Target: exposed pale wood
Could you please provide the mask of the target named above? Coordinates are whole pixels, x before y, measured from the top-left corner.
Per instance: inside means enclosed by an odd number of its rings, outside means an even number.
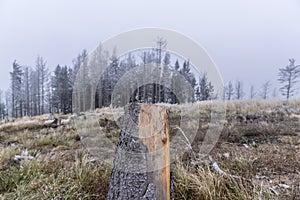
[[[169,121],[169,115],[168,111],[165,107],[153,105],[143,104],[142,103],[139,118],[139,137],[141,142],[147,147],[148,151],[148,155],[147,164],[148,170],[152,172],[149,181],[156,186],[156,198],[164,200],[165,199],[170,199],[170,154]]]

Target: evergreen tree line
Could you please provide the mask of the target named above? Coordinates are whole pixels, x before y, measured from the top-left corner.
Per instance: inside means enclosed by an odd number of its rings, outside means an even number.
[[[10,72],[11,84],[11,89],[4,94],[0,90],[0,117],[3,118],[6,116],[17,117],[41,115],[48,113],[72,113],[74,108],[72,103],[74,95],[73,91],[76,87],[76,77],[84,97],[77,97],[79,100],[80,111],[110,106],[113,98],[117,99],[121,105],[134,101],[145,103],[157,103],[161,102],[170,103],[181,103],[210,100],[219,98],[224,100],[243,99],[245,95],[242,81],[237,80],[234,85],[230,80],[225,86],[222,94],[217,94],[211,82],[209,81],[206,73],[195,75],[192,71],[192,67],[188,59],[183,61],[181,66],[176,56],[172,64],[172,58],[170,53],[165,50],[167,42],[159,37],[156,48],[140,51],[137,53],[129,53],[124,56],[118,58],[115,50],[110,57],[109,53],[103,50],[101,44],[92,55],[88,57],[85,49],[73,60],[73,67],[57,65],[54,71],[50,72],[43,57],[38,56],[36,60],[35,67],[30,67],[21,65],[15,60],[12,65],[12,71]],[[300,76],[300,66],[295,64],[295,60],[290,59],[290,64],[284,68],[280,68],[279,79],[283,86],[280,89],[281,93],[288,99],[296,92],[295,86]],[[249,98],[252,99],[260,97],[266,100],[270,95],[270,82],[266,80],[258,94],[251,85]],[[123,79],[126,79],[126,84],[124,84],[121,92],[128,96],[119,96],[113,93],[115,88]],[[108,66],[100,78],[96,76],[100,65],[104,66]],[[135,69],[140,69],[143,74],[139,77],[129,72]],[[145,82],[146,76],[156,76],[155,82]],[[151,69],[146,69],[149,64],[153,65],[158,67]],[[143,80],[135,81],[141,77]],[[165,80],[171,80],[166,84]],[[275,89],[272,96],[275,97]]]
[[[131,94],[131,96],[126,98],[130,101],[135,101],[143,103],[159,103],[163,102],[168,103],[185,103],[180,101],[174,92],[176,87],[180,91],[181,95],[189,98],[188,101],[203,100],[209,100],[214,98],[214,90],[210,81],[208,81],[206,74],[199,77],[199,85],[197,82],[195,76],[191,71],[190,62],[187,60],[183,62],[181,67],[178,60],[173,64],[171,64],[171,55],[167,52],[162,52],[163,55],[156,54],[155,49],[150,51],[144,51],[140,53],[140,59],[136,59],[134,55],[129,54],[124,58],[119,61],[119,59],[113,56],[110,59],[110,66],[103,74],[97,87],[96,94],[96,107],[102,107],[109,106],[111,102],[113,94],[112,93],[116,85],[124,75],[127,72],[135,68],[143,69],[143,67],[152,64],[152,66],[159,64],[162,68],[153,68],[152,71],[145,69],[141,78],[152,75],[155,76],[156,82],[152,83],[143,83],[143,80],[136,81],[137,77],[128,77],[126,81],[127,84],[125,89],[129,91],[124,94]],[[164,79],[168,79],[170,80],[174,79],[176,75],[181,75],[184,79],[180,83],[176,83],[176,81],[170,81],[169,85],[164,85]],[[184,88],[179,89],[183,85],[189,85],[194,93],[186,94]],[[163,58],[160,62],[159,57]]]
[[[25,66],[20,64],[15,60],[12,65],[12,71],[10,72],[11,86],[5,95],[5,99],[3,99],[2,91],[0,91],[0,114],[2,119],[6,116],[17,117],[43,115],[49,113],[53,114],[56,113],[72,113],[72,95],[74,82],[78,71],[83,61],[87,56],[86,50],[85,50],[73,60],[73,67],[57,65],[54,71],[51,73],[42,56],[38,56],[34,67]]]
[[[6,100],[0,104],[0,112],[2,117],[7,116],[15,117],[32,116],[40,115],[50,113],[73,113],[72,100],[73,88],[75,83],[76,77],[81,67],[85,68],[88,58],[86,49],[73,60],[73,67],[57,65],[53,72],[50,71],[43,57],[37,56],[35,67],[30,67],[21,65],[15,60],[12,65],[12,71],[10,72],[11,84],[10,90],[6,94]],[[139,61],[130,53],[122,58],[117,58],[115,53],[110,56],[107,62],[109,67],[105,71],[100,78],[96,77],[97,87],[93,91],[88,85],[94,80],[92,68],[86,69],[84,76],[85,80],[81,80],[82,85],[86,84],[85,88],[87,96],[92,95],[90,98],[94,98],[95,102],[94,108],[99,108],[111,105],[113,91],[115,86],[125,73],[136,67],[141,67],[148,64],[158,64],[160,63],[171,71],[175,71],[184,77],[186,84],[190,85],[194,92],[189,101],[212,99],[213,89],[212,85],[207,79],[206,74],[199,78],[199,84],[197,84],[196,79],[191,71],[191,67],[188,60],[184,61],[181,67],[177,59],[173,66],[171,63],[171,55],[166,51],[152,49],[152,50],[142,52]],[[140,86],[135,90],[131,90],[130,85],[128,86],[130,97],[130,101],[137,101],[145,103],[156,103],[160,102],[175,103],[181,103],[171,88],[165,87],[157,82]],[[162,78],[170,78],[169,74],[168,76]],[[179,85],[175,85],[172,87],[179,87]]]
[[[77,76],[76,84],[74,91],[76,112],[91,110],[98,108],[110,106],[114,99],[113,106],[123,106],[129,102],[154,103],[182,103],[207,100],[217,98],[212,84],[208,79],[206,74],[198,75],[198,83],[196,80],[195,75],[192,71],[192,67],[189,60],[181,60],[182,66],[176,56],[173,60],[170,53],[166,49],[166,42],[159,38],[156,47],[151,49],[134,51],[118,58],[116,55],[116,50],[110,55],[99,45],[93,53],[88,58],[82,59],[80,54],[76,60],[82,61],[78,63],[82,64]],[[99,70],[99,65],[109,66],[102,73],[100,79],[98,76]]]
[[[43,57],[38,56],[36,60],[36,64],[34,68],[20,65],[15,59],[12,65],[12,72],[10,72],[11,84],[10,90],[6,95],[6,110],[3,115],[7,115],[13,117],[34,116],[49,113],[72,113],[72,84],[75,76],[71,67],[58,65],[52,74],[50,73],[45,61],[44,61]]]

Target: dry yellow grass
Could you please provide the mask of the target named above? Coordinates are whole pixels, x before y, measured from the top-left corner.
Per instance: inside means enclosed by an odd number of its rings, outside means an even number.
[[[191,166],[188,160],[183,162],[177,161],[173,168],[175,175],[175,199],[241,199],[299,199],[300,190],[299,183],[300,160],[299,117],[300,99],[287,102],[278,100],[270,101],[259,100],[251,101],[236,101],[226,102],[226,112],[222,123],[229,134],[222,139],[210,154],[219,165],[227,174],[219,174],[207,165],[202,165],[203,160],[194,160],[198,167]],[[39,127],[50,115],[44,115],[31,118],[17,119],[8,123],[0,122],[0,199],[105,199],[108,188],[110,175],[112,167],[100,162],[89,162],[93,158],[78,139],[78,135],[73,124],[60,127],[56,129]],[[172,116],[175,124],[180,120],[181,114],[180,110],[188,107],[194,119],[203,119],[200,129],[206,130],[208,120],[214,107],[220,107],[220,101],[208,101],[182,105],[167,105],[173,112]],[[282,112],[285,119],[284,123],[260,122],[256,124],[240,124],[235,119],[235,115],[254,114],[260,115],[264,114],[273,119],[276,112]],[[96,117],[106,117],[110,120],[114,120],[113,115],[118,116],[121,109],[104,108],[92,113]],[[31,160],[26,160],[16,163],[10,163],[15,155],[19,155],[27,149],[29,155],[35,158]],[[115,143],[119,132],[114,126],[106,129],[106,137]],[[19,142],[14,145],[8,145],[8,142],[14,140]],[[289,185],[288,189],[282,188],[280,184]],[[265,176],[269,179],[257,179],[256,176],[261,177]],[[229,158],[223,155],[228,152]],[[248,145],[247,149],[243,144]]]

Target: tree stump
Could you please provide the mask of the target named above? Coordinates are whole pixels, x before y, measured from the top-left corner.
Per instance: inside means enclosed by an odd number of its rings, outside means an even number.
[[[108,195],[107,199],[112,200],[127,200],[131,199],[146,200],[170,200],[170,149],[169,126],[169,112],[165,107],[154,105],[133,103],[125,106],[125,115],[120,121],[123,126],[117,146],[114,163],[114,167],[112,172]]]

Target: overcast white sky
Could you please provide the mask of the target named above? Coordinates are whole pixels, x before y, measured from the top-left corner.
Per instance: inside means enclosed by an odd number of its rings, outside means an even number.
[[[137,28],[150,27],[155,27],[171,29],[187,35],[205,48],[217,65],[225,82],[238,80],[243,80],[245,86],[244,90],[248,92],[250,83],[259,88],[265,80],[271,80],[272,85],[278,88],[277,75],[279,67],[287,66],[289,58],[296,58],[296,64],[300,64],[300,0],[253,0],[249,1],[235,0],[176,1],[172,0],[153,0],[149,1],[143,0],[109,0],[105,1],[99,0],[0,0],[0,88],[5,91],[9,86],[9,72],[12,68],[12,63],[15,58],[20,65],[34,66],[37,55],[43,56],[47,62],[47,65],[52,71],[57,64],[66,65],[71,65],[74,57],[85,48],[89,51],[93,50],[99,42],[119,33]]]

